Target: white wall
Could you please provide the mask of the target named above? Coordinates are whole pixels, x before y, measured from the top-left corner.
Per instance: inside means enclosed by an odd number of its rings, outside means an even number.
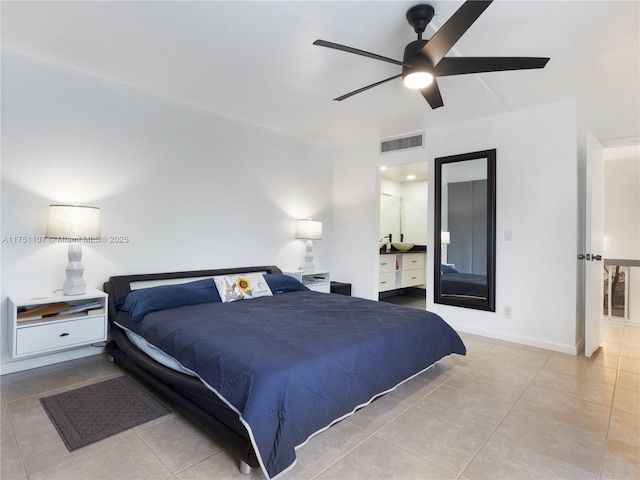
[[[334,279],[352,284],[352,296],[374,299],[378,299],[379,212],[379,184],[378,144],[376,140],[359,146],[341,149],[335,152],[334,171],[334,229],[331,272]]]
[[[295,269],[303,263],[304,242],[294,239],[296,218],[312,217],[324,221],[324,240],[315,242],[316,266],[329,269],[332,243],[333,153],[327,147],[187,107],[114,83],[14,53],[2,51],[2,230],[1,313],[1,356],[3,373],[19,367],[11,363],[7,342],[6,298],[8,294],[49,292],[62,287],[66,262],[66,245],[8,241],[16,235],[41,236],[45,233],[49,203],[79,203],[101,207],[103,236],[127,236],[128,243],[108,243],[83,247],[87,285],[99,288],[111,275],[252,265],[275,264],[284,269]],[[56,356],[61,360],[93,350]]]
[[[447,127],[426,129],[426,149],[385,155],[385,164],[429,162],[429,171],[434,171],[435,157],[497,148],[497,311],[493,313],[434,304],[432,295],[428,292],[428,309],[438,313],[453,326],[460,330],[575,354],[581,340],[576,332],[576,265],[578,217],[576,114],[575,100],[570,99],[547,105]],[[370,272],[377,256],[377,228],[372,235],[352,219],[357,218],[365,222],[377,221],[377,193],[379,157],[376,150],[377,141],[370,144],[336,153],[334,193],[335,204],[334,229],[341,234],[335,236],[332,270],[349,270],[356,295],[376,298],[377,272]],[[433,250],[428,252],[427,289],[433,277]],[[348,200],[351,209],[349,217],[337,214]],[[513,319],[502,317],[503,306],[512,306]],[[359,254],[353,257],[346,244],[362,246]],[[428,239],[433,237],[433,212],[430,211]],[[513,241],[503,241],[506,228],[513,232]],[[357,182],[360,198],[350,189]],[[429,202],[433,202],[433,189],[429,189]]]

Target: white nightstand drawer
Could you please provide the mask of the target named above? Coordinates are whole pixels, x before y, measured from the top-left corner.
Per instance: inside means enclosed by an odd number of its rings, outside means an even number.
[[[106,324],[104,315],[99,315],[48,324],[41,324],[30,327],[22,327],[17,330],[16,355],[22,355],[48,351],[68,347],[106,340]]]

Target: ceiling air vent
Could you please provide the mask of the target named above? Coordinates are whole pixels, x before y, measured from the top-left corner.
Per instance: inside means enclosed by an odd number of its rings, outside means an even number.
[[[382,140],[380,142],[380,154],[401,150],[420,148],[424,148],[424,132],[413,134],[406,136],[398,137]]]

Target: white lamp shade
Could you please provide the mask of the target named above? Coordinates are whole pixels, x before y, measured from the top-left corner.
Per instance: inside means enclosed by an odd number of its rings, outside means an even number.
[[[99,208],[95,207],[72,205],[50,205],[48,223],[46,233],[46,238],[62,238],[72,240],[79,240],[100,237],[101,232],[100,225],[100,212]]]
[[[298,220],[297,225],[296,238],[302,239],[317,240],[322,240],[322,222],[317,220],[305,219],[307,220]]]
[[[441,234],[441,244],[450,244],[450,232],[446,231],[442,231]]]

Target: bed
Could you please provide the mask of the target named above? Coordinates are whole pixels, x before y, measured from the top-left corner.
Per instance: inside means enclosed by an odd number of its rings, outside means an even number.
[[[425,370],[446,356],[466,353],[464,343],[449,325],[433,313],[359,298],[311,291],[295,279],[285,275],[275,265],[227,269],[120,276],[112,277],[103,286],[109,295],[111,338],[106,349],[111,358],[138,377],[239,456],[243,473],[259,467],[267,478],[276,478],[295,464],[295,449],[320,432]],[[180,285],[161,285],[168,282]]]
[[[488,292],[486,275],[463,273],[458,271],[450,265],[441,264],[440,289],[442,296],[470,297],[487,298]]]

